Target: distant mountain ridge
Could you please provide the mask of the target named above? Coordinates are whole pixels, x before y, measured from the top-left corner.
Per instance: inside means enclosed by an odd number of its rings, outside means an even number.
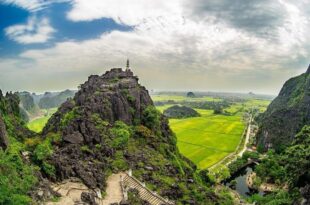
[[[274,148],[279,151],[292,142],[294,137],[301,129],[305,125],[310,125],[310,64],[306,72],[296,77],[294,77],[285,82],[279,94],[272,102],[269,106],[266,111],[263,115],[260,121],[260,127],[257,136],[258,141],[257,142],[259,148],[263,150],[267,150],[269,148]]]
[[[47,109],[51,108],[58,107],[69,98],[72,98],[74,95],[76,91],[73,91],[68,89],[61,92],[57,93],[46,92],[40,100],[39,99],[38,106],[42,109]]]
[[[46,92],[43,94],[39,94],[27,92],[28,91],[16,92],[16,93],[19,97],[20,101],[19,105],[20,109],[20,114],[23,120],[27,122],[32,119],[32,118],[37,116],[42,115],[42,111],[39,109],[48,109],[58,107],[69,98],[73,97],[76,91],[68,89],[60,92]]]

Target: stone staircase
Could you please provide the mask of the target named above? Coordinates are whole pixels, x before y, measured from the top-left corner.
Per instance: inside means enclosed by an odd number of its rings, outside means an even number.
[[[160,196],[148,189],[145,185],[135,178],[134,177],[127,174],[125,174],[121,182],[123,190],[126,192],[126,190],[132,189],[136,189],[138,192],[141,199],[146,201],[150,203],[152,205],[173,205],[174,203]]]

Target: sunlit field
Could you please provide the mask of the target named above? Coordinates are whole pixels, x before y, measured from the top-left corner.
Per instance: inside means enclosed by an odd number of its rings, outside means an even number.
[[[212,110],[206,110],[196,109],[201,115],[201,117],[197,117],[182,119],[170,119],[169,122],[172,130],[176,133],[177,139],[177,144],[182,154],[183,154],[190,159],[201,169],[207,168],[217,162],[236,149],[240,141],[245,125],[241,120],[239,115],[234,116],[214,115]]]
[[[216,163],[231,153],[234,152],[241,140],[246,124],[243,120],[243,115],[245,111],[254,108],[256,108],[263,112],[271,101],[265,100],[261,100],[251,99],[244,102],[239,102],[234,104],[224,110],[229,113],[228,115],[218,114],[220,115],[213,114],[214,110],[194,109],[202,115],[200,117],[196,117],[181,119],[170,119],[169,122],[171,128],[177,137],[177,144],[180,152],[195,163],[199,169],[204,169],[209,167]],[[182,96],[176,96],[160,95],[151,97],[155,101],[161,101],[174,100],[175,102],[179,102],[191,100],[200,101],[212,101],[213,97],[206,97],[189,99],[189,98]],[[161,106],[157,106],[157,109],[162,112],[171,106],[171,104],[166,104]],[[219,101],[222,99],[214,99]]]

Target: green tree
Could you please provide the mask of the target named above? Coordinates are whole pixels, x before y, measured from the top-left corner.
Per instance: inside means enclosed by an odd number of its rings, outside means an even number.
[[[120,121],[116,121],[113,128],[110,131],[113,137],[113,139],[112,146],[115,148],[123,148],[128,142],[129,138],[131,134],[129,126],[128,126],[124,123]]]

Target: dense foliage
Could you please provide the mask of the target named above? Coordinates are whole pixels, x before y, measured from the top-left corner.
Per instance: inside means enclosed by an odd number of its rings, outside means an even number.
[[[0,150],[0,204],[7,205],[15,205],[30,204],[31,200],[27,192],[37,183],[37,179],[34,175],[36,168],[33,166],[26,164],[21,157],[19,152],[22,145],[18,143],[15,143],[10,145],[10,146],[6,151]]]
[[[265,182],[275,183],[283,187],[286,185],[288,186],[288,191],[282,190],[274,193],[263,198],[255,196],[259,204],[264,204],[267,202],[270,204],[292,204],[289,202],[296,201],[301,201],[301,196],[299,192],[299,188],[309,186],[310,182],[310,126],[305,126],[296,136],[290,146],[289,146],[281,153],[269,152],[267,156],[260,165],[256,166],[255,171],[260,178]],[[309,192],[304,194],[309,197]]]

